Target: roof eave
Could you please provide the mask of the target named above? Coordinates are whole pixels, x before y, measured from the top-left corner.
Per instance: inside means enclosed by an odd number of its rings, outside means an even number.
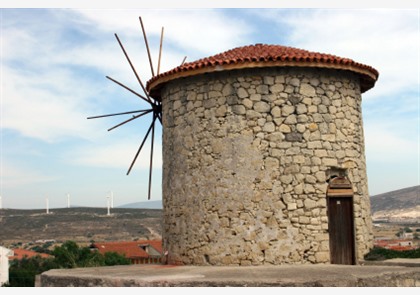
[[[360,75],[361,79],[361,93],[365,92],[373,87],[378,77],[376,70],[366,67],[366,68],[357,66],[353,64],[339,64],[324,62],[317,62],[309,61],[311,62],[293,61],[282,61],[271,61],[270,63],[264,62],[253,62],[235,63],[220,65],[203,67],[192,69],[181,70],[177,72],[164,75],[150,82],[147,86],[150,96],[158,100],[161,100],[161,95],[160,91],[162,86],[166,83],[176,79],[195,76],[202,74],[233,70],[247,69],[249,68],[292,67],[306,67],[315,68],[334,69],[351,71]]]

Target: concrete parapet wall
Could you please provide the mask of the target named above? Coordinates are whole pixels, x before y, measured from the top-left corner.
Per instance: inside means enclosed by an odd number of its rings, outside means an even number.
[[[248,287],[340,287],[420,287],[420,272],[418,267],[388,266],[361,266],[319,265],[247,266],[238,267],[232,266],[156,266],[139,265],[50,270],[38,276],[38,287],[170,287],[209,287],[213,286]]]

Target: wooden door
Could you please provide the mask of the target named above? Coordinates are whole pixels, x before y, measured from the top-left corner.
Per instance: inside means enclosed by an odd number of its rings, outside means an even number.
[[[334,188],[334,183],[331,183],[327,194],[329,230],[330,248],[330,256],[332,264],[342,264],[351,265],[355,264],[355,247],[353,213],[353,199],[352,190],[348,187],[344,187],[342,180],[340,186],[342,187]]]

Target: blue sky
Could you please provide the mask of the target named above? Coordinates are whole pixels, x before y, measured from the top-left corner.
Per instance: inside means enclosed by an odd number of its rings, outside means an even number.
[[[127,118],[123,116],[90,120],[85,119],[90,116],[141,109],[147,107],[139,98],[104,77],[108,75],[141,93],[140,88],[114,36],[118,34],[144,84],[152,77],[138,17],[142,17],[156,70],[159,48],[159,41],[162,25],[164,32],[161,72],[169,70],[179,65],[185,56],[191,61],[241,46],[258,43],[279,44],[346,57],[375,68],[381,73],[374,88],[363,94],[363,113],[365,133],[369,191],[373,195],[420,184],[419,163],[420,113],[419,109],[420,49],[420,12],[418,8],[396,8],[382,9],[350,8],[321,9],[291,8],[262,9],[252,8],[213,9],[207,8],[90,9],[2,8],[1,13],[1,143],[0,192],[3,208],[44,208],[47,197],[50,208],[65,207],[70,193],[72,205],[106,207],[106,196],[113,192],[115,206],[147,200],[149,149],[150,144],[146,144],[130,175],[125,175],[152,118],[148,115],[109,132],[109,128]],[[161,200],[161,127],[156,132],[152,200]]]

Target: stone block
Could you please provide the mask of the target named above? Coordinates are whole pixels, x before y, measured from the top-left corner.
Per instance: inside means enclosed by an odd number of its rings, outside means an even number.
[[[281,124],[279,127],[279,131],[283,133],[290,133],[291,131],[291,130],[290,126],[285,124]]]
[[[291,142],[301,142],[303,139],[303,135],[300,133],[296,132],[293,132],[286,134],[285,139],[286,141]]]
[[[314,97],[316,94],[316,89],[312,86],[311,85],[306,83],[302,83],[300,86],[299,93],[302,95],[310,97]]]
[[[262,113],[266,113],[270,111],[270,105],[268,103],[261,101],[257,101],[259,102],[254,103],[253,108],[256,112]]]
[[[272,108],[271,111],[271,115],[276,118],[280,117],[282,116],[281,112],[281,108],[277,106],[276,106]]]
[[[244,106],[242,105],[233,105],[232,108],[232,112],[237,115],[242,115],[246,114],[247,111],[246,110]]]
[[[249,95],[247,91],[245,91],[247,90],[243,88],[239,88],[237,91],[237,96],[242,99],[245,98],[249,97]]]

